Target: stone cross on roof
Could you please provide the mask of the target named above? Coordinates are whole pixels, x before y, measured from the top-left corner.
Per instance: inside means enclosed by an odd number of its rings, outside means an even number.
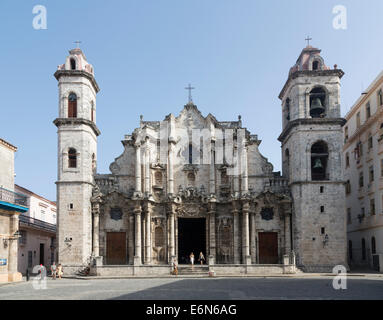
[[[187,88],[186,86],[185,89],[189,91],[189,101],[187,102],[191,103],[193,102],[192,99],[191,90],[195,89],[193,86],[192,88],[190,83]]]

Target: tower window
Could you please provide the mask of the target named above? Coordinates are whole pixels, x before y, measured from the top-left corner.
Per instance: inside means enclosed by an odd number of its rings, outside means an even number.
[[[311,171],[312,179],[313,181],[324,180],[328,180],[329,178],[327,172],[328,153],[328,149],[326,143],[322,141],[321,141],[314,144],[311,149]]]
[[[71,168],[76,168],[77,166],[77,156],[76,149],[72,148],[70,148],[68,152],[68,167]]]
[[[346,185],[346,194],[350,194],[351,192],[351,185],[350,180],[347,180]]]
[[[323,227],[321,227],[321,234],[325,234],[325,228]]]
[[[72,93],[71,93],[68,98],[68,117],[71,118],[76,118],[77,116],[77,98],[76,94]]]
[[[286,114],[286,118],[289,122],[290,118],[290,100],[288,97],[286,100],[285,109]]]
[[[323,88],[319,87],[316,87],[311,91],[309,96],[310,98],[310,116],[313,118],[325,117],[325,106],[326,94]]]
[[[320,212],[323,213],[324,213],[324,206],[321,206],[320,208]]]
[[[76,70],[76,62],[74,58],[71,58],[70,61],[71,70]]]
[[[319,68],[319,61],[315,61],[314,60],[312,69],[314,70],[318,70]]]
[[[320,186],[320,193],[324,193],[324,186]]]

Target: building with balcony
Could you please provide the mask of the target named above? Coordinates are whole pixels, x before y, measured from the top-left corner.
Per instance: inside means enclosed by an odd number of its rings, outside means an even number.
[[[359,268],[364,267],[377,270],[383,273],[383,169],[383,73],[382,71],[355,103],[345,117],[347,121],[343,129],[344,133],[343,162],[346,184],[346,211],[348,242],[348,260],[351,267]]]
[[[14,154],[17,150],[17,148],[8,142],[0,138],[0,242],[0,282],[7,282],[20,281],[22,276],[17,269],[18,247],[17,240],[19,236],[19,215],[27,211],[27,200],[24,195],[14,192],[14,178],[15,174],[14,167]]]
[[[56,244],[56,203],[49,200],[19,185],[15,185],[15,190],[19,193],[27,197],[28,211],[20,215],[19,220],[19,233],[20,233],[18,253],[18,271],[24,275],[28,269],[31,273],[34,266],[43,264],[48,270],[53,261],[58,261],[55,254]]]

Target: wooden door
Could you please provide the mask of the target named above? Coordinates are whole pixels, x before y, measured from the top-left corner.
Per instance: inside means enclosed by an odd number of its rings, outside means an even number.
[[[278,262],[278,233],[276,232],[262,232],[258,234],[259,244],[259,263],[262,264],[277,264]]]
[[[107,253],[106,251],[107,259],[107,264],[111,265],[126,264],[127,259],[126,248],[126,232],[108,232],[107,235]]]

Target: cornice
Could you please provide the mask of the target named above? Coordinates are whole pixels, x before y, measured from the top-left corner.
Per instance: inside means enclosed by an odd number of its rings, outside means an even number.
[[[83,118],[57,118],[52,122],[58,127],[59,127],[63,125],[67,125],[84,124],[90,126],[94,132],[96,136],[99,136],[101,133],[94,122]]]
[[[336,75],[340,78],[342,78],[344,74],[343,70],[339,69],[333,69],[329,70],[312,70],[296,71],[290,74],[283,88],[278,96],[281,101],[289,84],[292,80],[302,76],[309,76],[313,77],[318,76],[323,76]]]
[[[85,71],[81,70],[57,70],[54,74],[55,78],[58,80],[59,80],[61,76],[75,77],[79,77],[79,76],[87,78],[92,84],[97,94],[100,90],[100,89],[93,75]]]
[[[343,126],[346,122],[346,120],[342,118],[301,118],[303,119],[298,119],[290,121],[281,134],[278,138],[279,142],[283,142],[286,137],[294,127],[301,125],[318,125],[333,124],[337,124],[341,126]]]

